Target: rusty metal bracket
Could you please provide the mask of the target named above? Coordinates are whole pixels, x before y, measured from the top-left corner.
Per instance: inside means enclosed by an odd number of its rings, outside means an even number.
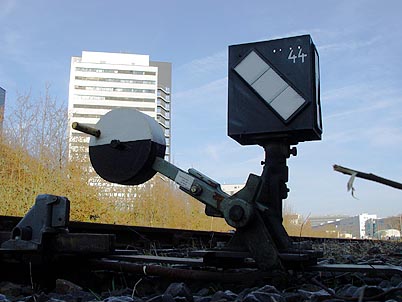
[[[0,247],[4,249],[23,250],[38,250],[42,245],[45,234],[50,233],[66,233],[68,230],[70,204],[69,200],[65,197],[50,195],[38,195],[34,205],[12,231],[11,239],[5,242]]]
[[[10,239],[2,243],[0,250],[21,251],[50,251],[58,253],[109,253],[114,250],[115,236],[107,234],[72,234],[68,231],[70,207],[70,203],[67,198],[53,195],[40,195],[36,198],[34,206],[29,211],[13,229]]]

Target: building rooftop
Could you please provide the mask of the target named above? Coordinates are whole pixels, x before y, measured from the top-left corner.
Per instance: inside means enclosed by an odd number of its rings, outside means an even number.
[[[82,62],[93,63],[107,64],[126,65],[130,65],[149,66],[149,55],[132,54],[124,53],[116,53],[102,52],[82,51]]]

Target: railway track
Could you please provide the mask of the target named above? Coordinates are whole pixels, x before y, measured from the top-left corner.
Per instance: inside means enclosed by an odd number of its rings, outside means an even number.
[[[70,250],[40,248],[36,250],[0,249],[1,265],[10,274],[3,274],[3,278],[20,282],[27,282],[32,274],[36,275],[36,280],[46,287],[52,287],[58,278],[64,278],[82,283],[76,272],[88,279],[88,273],[101,271],[110,274],[121,273],[138,276],[156,276],[181,280],[204,280],[228,283],[244,282],[245,278],[248,282],[274,277],[281,274],[279,270],[262,271],[258,269],[256,263],[246,251],[232,252],[224,252],[218,248],[227,244],[234,235],[229,233],[129,226],[76,222],[70,222],[68,228],[69,232],[78,236],[85,236],[77,242],[85,245],[73,251],[70,246]],[[296,267],[300,271],[365,272],[387,274],[402,274],[402,267],[377,262],[357,265],[353,264],[316,263],[303,267]],[[319,247],[330,244],[343,246],[355,244],[370,246],[375,244],[372,240],[335,239],[307,237],[294,237],[295,244],[309,242]],[[0,216],[0,245],[10,239],[13,230],[18,224],[22,217]],[[98,239],[97,235],[106,236],[113,239],[113,246],[106,249],[103,241]],[[394,250],[394,255],[398,258],[398,251]]]
[[[116,245],[121,249],[125,247],[131,247],[148,249],[155,248],[170,248],[184,246],[191,246],[200,248],[205,247],[213,248],[222,243],[226,243],[233,237],[233,233],[229,232],[202,231],[196,230],[189,230],[166,228],[121,225],[111,224],[104,224],[89,222],[85,222],[71,221],[69,225],[70,232],[75,233],[85,233],[112,234],[116,235]],[[329,238],[298,236],[289,236],[295,242],[311,242],[315,244],[330,243],[347,243],[378,242],[379,240],[343,238]],[[9,239],[12,230],[22,218],[22,217],[0,215],[0,243]]]
[[[80,222],[70,221],[68,228],[71,233],[85,233],[108,234],[114,234],[116,238],[115,245],[118,249],[134,248],[139,249],[156,249],[186,247],[211,248],[216,246],[221,242],[228,242],[233,235],[230,233],[175,229],[150,227],[134,226]],[[13,229],[23,217],[5,216],[0,216],[0,241],[3,242],[10,239],[12,229]]]

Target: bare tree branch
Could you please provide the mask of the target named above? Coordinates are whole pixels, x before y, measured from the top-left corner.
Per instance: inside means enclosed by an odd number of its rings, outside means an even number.
[[[334,170],[341,173],[348,175],[354,175],[357,177],[376,182],[398,189],[402,189],[402,184],[388,179],[386,179],[371,173],[367,173],[355,170],[341,166],[337,165],[333,165]]]

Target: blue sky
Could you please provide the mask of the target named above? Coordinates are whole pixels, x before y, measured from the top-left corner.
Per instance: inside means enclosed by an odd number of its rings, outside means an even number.
[[[324,132],[322,141],[298,144],[299,156],[289,159],[291,192],[285,203],[296,212],[306,215],[327,214],[357,214],[365,212],[384,216],[402,213],[402,192],[379,184],[357,179],[355,183],[357,199],[352,198],[345,190],[348,177],[332,171],[332,164],[338,164],[379,175],[402,182],[402,20],[400,16],[402,1],[266,1],[211,0],[195,1],[72,0],[68,1],[42,0],[0,0],[0,85],[7,90],[6,106],[11,107],[17,91],[31,91],[34,95],[43,92],[46,83],[51,83],[51,93],[61,102],[67,103],[70,58],[81,54],[81,50],[149,54],[152,60],[173,62],[172,125],[172,153],[175,163],[185,169],[193,167],[222,183],[243,183],[250,172],[261,174],[260,162],[264,156],[262,148],[255,146],[242,147],[227,137],[227,47],[234,44],[265,40],[302,34],[311,34],[320,54],[322,103]]]

